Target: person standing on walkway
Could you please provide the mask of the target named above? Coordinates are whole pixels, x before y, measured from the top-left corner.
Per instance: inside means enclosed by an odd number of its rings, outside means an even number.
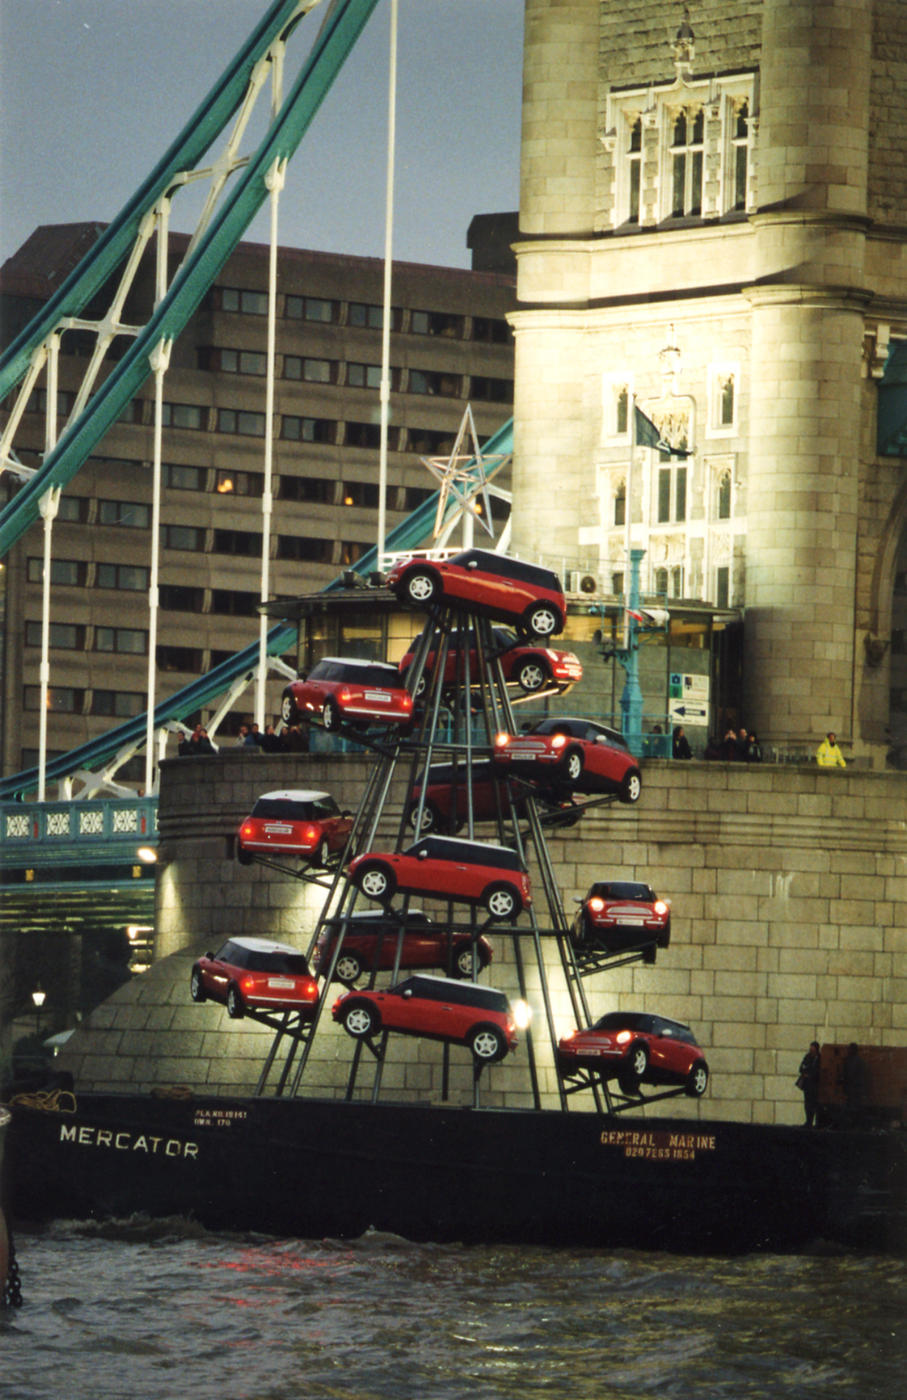
[[[815,1118],[818,1102],[820,1068],[821,1064],[819,1043],[813,1040],[800,1064],[796,1085],[803,1092],[805,1119],[805,1127],[815,1127]]]
[[[819,746],[816,755],[816,759],[819,766],[833,766],[846,767],[846,762],[836,740],[835,732],[829,732]]]

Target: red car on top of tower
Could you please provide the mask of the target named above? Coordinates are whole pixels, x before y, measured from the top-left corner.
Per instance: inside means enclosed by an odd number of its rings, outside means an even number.
[[[474,613],[511,624],[524,633],[547,637],[560,633],[566,622],[566,604],[560,580],[554,571],[484,549],[469,549],[445,560],[408,556],[396,562],[387,575],[387,585],[400,601],[423,609],[444,602]]]

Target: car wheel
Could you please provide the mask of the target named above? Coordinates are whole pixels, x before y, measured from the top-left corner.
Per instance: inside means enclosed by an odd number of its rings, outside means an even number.
[[[439,814],[436,807],[430,802],[426,802],[423,809],[421,827],[417,834],[421,835],[437,830],[439,823]],[[409,810],[407,819],[410,827],[415,833],[418,808],[418,803],[414,801]]]
[[[251,853],[247,852],[239,842],[237,842],[236,854],[237,860],[240,864],[247,865],[251,864],[253,858]]]
[[[355,954],[342,952],[337,959],[334,974],[338,981],[348,984],[352,984],[359,978],[363,970],[362,962]]]
[[[622,783],[620,793],[620,800],[625,803],[634,803],[639,799],[641,792],[641,776],[638,769],[633,768],[625,776]]]
[[[619,1084],[622,1090],[627,1093],[632,1093],[636,1092],[648,1068],[649,1061],[648,1050],[642,1042],[638,1042],[631,1047],[618,1077]]]
[[[475,962],[475,973],[482,971],[487,963],[480,946],[476,946],[474,959],[472,944],[464,943],[455,946],[454,951],[452,975],[457,978],[473,979],[473,963]]]
[[[657,956],[657,944],[653,943],[645,946],[643,950],[643,962],[649,964],[655,964]]]
[[[357,872],[356,882],[360,890],[368,897],[380,902],[387,902],[392,898],[395,891],[395,882],[393,874],[387,866],[381,863],[375,862],[367,864]]]
[[[563,769],[566,779],[574,783],[579,780],[583,770],[584,764],[584,756],[581,750],[575,748],[569,750],[564,760]]]
[[[288,726],[296,723],[299,717],[297,709],[291,691],[285,690],[281,698],[280,713],[282,721]]]
[[[511,886],[504,884],[490,886],[483,896],[483,903],[489,914],[496,920],[504,920],[514,917],[521,911],[522,903],[518,894]]]
[[[197,1003],[206,1001],[206,995],[200,970],[197,967],[192,969],[190,980],[190,994],[193,1001]]]
[[[358,1039],[364,1039],[376,1033],[380,1027],[380,1018],[377,1011],[366,1003],[353,1003],[343,1012],[342,1023],[347,1033]]]
[[[328,698],[324,705],[322,713],[322,719],[325,730],[333,732],[340,728],[342,718],[340,710],[336,702],[332,698]]]
[[[705,1061],[700,1061],[694,1065],[687,1078],[685,1085],[685,1093],[691,1097],[701,1097],[706,1091],[708,1085],[709,1075],[708,1067]]]
[[[430,571],[418,569],[411,572],[405,580],[404,589],[405,595],[408,601],[423,606],[430,604],[435,598],[438,591],[438,580],[435,574]]]
[[[226,1007],[228,1016],[234,1019],[241,1019],[244,1015],[245,1010],[242,997],[236,984],[231,983],[227,990],[226,1001]]]
[[[470,1032],[468,1040],[469,1047],[475,1059],[483,1063],[488,1063],[501,1059],[506,1053],[507,1048],[505,1038],[499,1029],[493,1026],[478,1026]]]
[[[520,665],[516,672],[515,679],[524,692],[532,693],[542,688],[548,680],[548,675],[546,667],[535,660],[527,660]]]
[[[555,633],[559,630],[560,619],[555,611],[549,604],[537,604],[530,608],[526,615],[526,623],[530,632],[537,636],[547,637]]]
[[[329,843],[326,837],[322,837],[315,854],[312,859],[312,863],[321,868],[325,868],[328,863],[330,855],[330,850]]]

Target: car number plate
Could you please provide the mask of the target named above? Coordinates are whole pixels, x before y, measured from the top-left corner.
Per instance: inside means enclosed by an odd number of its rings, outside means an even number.
[[[292,978],[280,977],[272,977],[268,979],[268,987],[274,989],[286,989],[293,990],[296,984]]]
[[[288,825],[269,824],[264,828],[267,835],[277,835],[292,834],[292,827]]]
[[[370,691],[365,691],[365,700],[380,703],[390,703],[392,697],[384,692]]]

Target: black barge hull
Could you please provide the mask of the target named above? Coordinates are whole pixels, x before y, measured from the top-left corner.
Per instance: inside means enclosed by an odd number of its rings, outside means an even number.
[[[638,1247],[702,1253],[800,1249],[820,1240],[875,1251],[903,1253],[907,1244],[907,1133],[840,1132],[664,1118],[633,1124],[591,1113],[481,1110],[295,1099],[177,1098],[56,1091],[14,1098],[7,1148],[9,1197],[14,1221],[145,1215],[192,1217],[210,1229],[253,1230],[298,1237],[356,1237],[370,1227],[418,1240]]]

